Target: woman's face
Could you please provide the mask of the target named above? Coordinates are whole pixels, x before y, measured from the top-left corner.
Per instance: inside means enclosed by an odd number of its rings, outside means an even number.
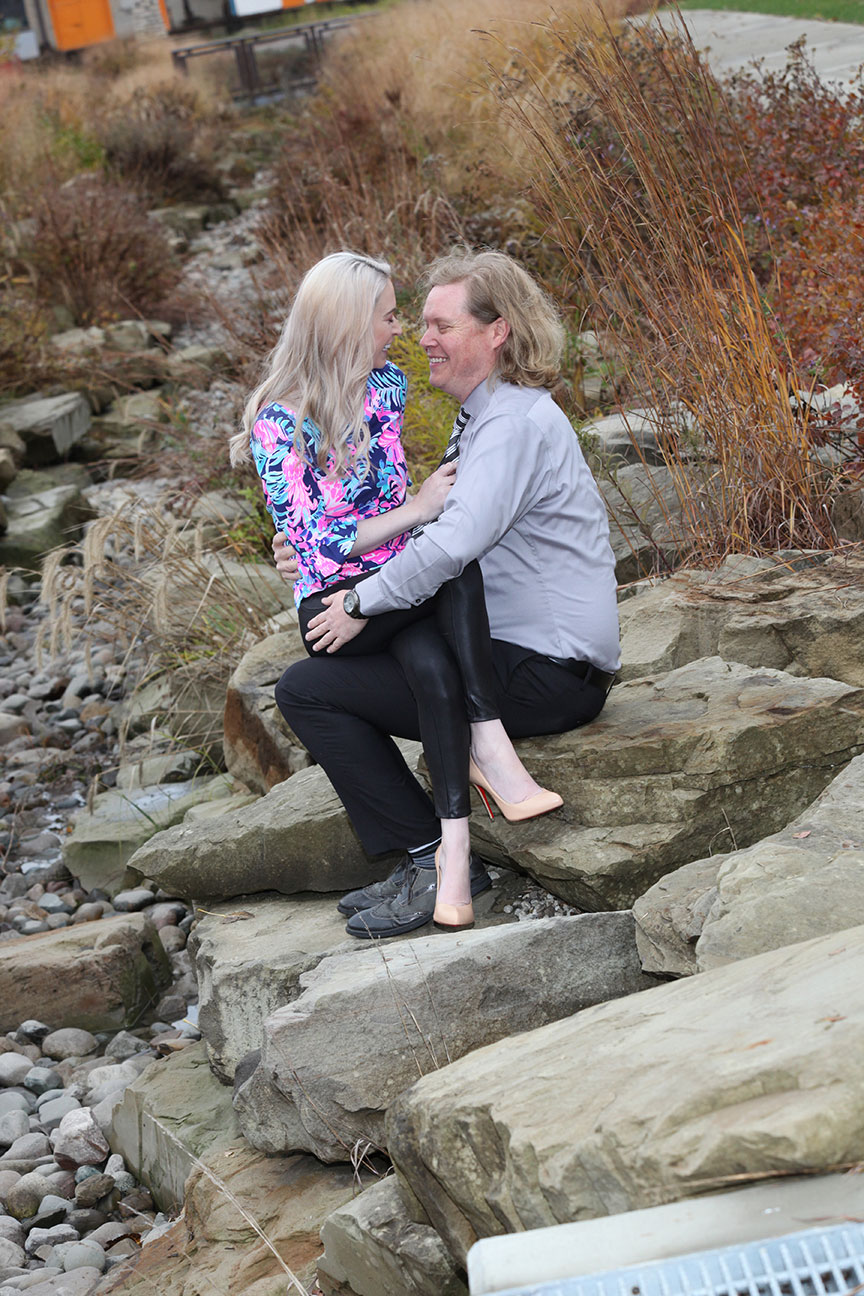
[[[373,339],[375,351],[372,368],[382,368],[387,362],[387,354],[391,341],[402,332],[402,327],[396,316],[396,297],[392,282],[388,281],[376,304],[373,317]]]

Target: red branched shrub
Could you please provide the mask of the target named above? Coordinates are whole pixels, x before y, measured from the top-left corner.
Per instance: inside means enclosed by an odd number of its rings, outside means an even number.
[[[821,80],[802,41],[790,46],[785,70],[776,73],[757,66],[731,76],[726,83],[729,110],[741,148],[733,151],[731,162],[741,211],[749,219],[754,251],[764,264],[772,241],[796,239],[807,226],[809,213],[822,207],[858,198],[864,166],[864,82],[841,88]]]

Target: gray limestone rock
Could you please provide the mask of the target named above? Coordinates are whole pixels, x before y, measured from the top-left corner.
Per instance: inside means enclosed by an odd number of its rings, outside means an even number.
[[[233,783],[227,776],[217,775],[133,790],[113,790],[102,793],[94,798],[92,811],[82,810],[75,820],[73,832],[64,845],[64,860],[71,873],[87,888],[98,887],[112,894],[122,891],[133,875],[127,875],[127,864],[141,845],[161,830],[181,822],[186,812],[195,805],[230,795],[233,791]]]
[[[161,988],[170,982],[170,966],[154,927],[142,913],[102,919],[99,923],[85,923],[0,945],[0,1029],[12,1030],[26,1017],[50,1004],[52,1019],[58,1025],[78,1026],[88,1030],[115,1029],[138,1021],[142,1013],[155,1001]],[[28,1070],[33,1065],[25,1058]]]
[[[91,423],[90,405],[80,393],[70,392],[59,396],[46,398],[28,398],[0,406],[0,426],[11,431],[24,441],[26,448],[26,462],[30,467],[52,462],[66,455],[75,443],[85,435]]]
[[[626,585],[640,577],[667,570],[671,562],[677,561],[678,547],[674,524],[680,520],[681,508],[679,495],[670,471],[663,465],[628,464],[614,472],[612,480],[600,479],[598,485],[606,503],[610,526],[610,539],[616,562],[616,574],[619,585]]]
[[[66,485],[48,489],[32,495],[10,498],[6,501],[7,525],[5,534],[0,541],[0,562],[7,566],[17,566],[29,571],[39,571],[42,558],[52,549],[73,543],[80,538],[84,522],[91,518],[92,512],[76,485]]]
[[[595,443],[595,451],[603,461],[619,465],[626,463],[639,465],[643,463],[663,464],[663,457],[658,441],[658,417],[652,410],[634,409],[623,413],[615,413],[583,424],[579,434],[592,438]]]
[[[714,851],[747,846],[791,820],[864,746],[864,692],[833,680],[797,678],[780,671],[749,667],[715,657],[699,659],[666,674],[633,680],[614,689],[601,716],[590,725],[570,733],[522,741],[518,751],[538,782],[561,793],[565,807],[540,819],[515,825],[474,815],[472,834],[481,853],[529,873],[549,891],[585,909],[628,908],[649,886],[676,867]]]
[[[726,1184],[729,1177],[855,1165],[864,1158],[864,1129],[859,1118],[864,1094],[864,928],[787,947],[606,1004],[474,1052],[418,1082],[398,1099],[388,1114],[388,1145],[396,1166],[459,1264],[476,1238],[632,1210],[697,1195]]]
[[[319,766],[299,772],[250,805],[203,822],[183,824],[150,838],[129,860],[130,871],[154,881],[170,894],[194,899],[221,899],[273,890],[288,894],[309,890],[327,891],[348,890],[369,881],[370,866],[331,784]]]
[[[199,986],[199,1026],[206,1041],[212,1068],[224,1083],[231,1083],[238,1062],[245,1054],[261,1046],[263,1023],[270,1014],[300,994],[300,976],[333,951],[358,952],[363,946],[345,934],[345,918],[336,912],[336,897],[306,894],[289,898],[273,897],[250,899],[241,906],[250,917],[231,921],[238,908],[227,903],[217,906],[213,915],[201,917],[190,939]]]
[[[619,610],[622,641],[622,679],[631,679],[678,667],[693,659],[717,653],[728,661],[783,670],[793,675],[826,676],[860,687],[864,680],[864,557],[857,552],[835,557],[789,551],[769,560],[733,555],[715,571],[682,571],[624,601]]]
[[[417,1078],[487,1043],[579,1011],[592,1004],[647,988],[655,982],[643,975],[637,956],[632,916],[621,912],[537,920],[451,935],[438,934],[378,949],[328,957],[301,978],[302,994],[265,1021],[259,1075],[253,1085],[240,1085],[235,1102],[245,1136],[265,1151],[308,1151],[325,1161],[350,1160],[356,1143],[385,1148],[384,1114],[395,1098]],[[279,1115],[275,1123],[269,1111],[270,1090],[274,1091]],[[283,1128],[281,1143],[272,1144],[274,1124]]]
[[[666,876],[636,901],[637,939],[646,970],[681,975],[700,971],[864,922],[864,755],[852,760],[807,810],[781,830],[751,847],[697,861]]]
[[[227,769],[234,777],[263,794],[294,773],[313,763],[303,745],[286,724],[275,702],[274,686],[290,663],[306,656],[297,626],[261,640],[246,653],[230,678],[226,693],[224,723],[224,750]]]
[[[203,1042],[190,1046],[131,1083],[114,1109],[107,1134],[112,1150],[120,1155],[136,1177],[147,1186],[162,1209],[179,1207],[183,1201],[185,1183],[195,1159],[229,1144],[239,1134],[231,1103],[231,1092],[210,1074]]]
[[[403,1189],[395,1177],[391,1176],[377,1182],[330,1215],[320,1231],[326,1249],[318,1268],[318,1283],[325,1295],[349,1290],[359,1296],[379,1296],[386,1292],[410,1292],[411,1296],[467,1296],[467,1289],[439,1236],[428,1223],[416,1223],[409,1215]]]

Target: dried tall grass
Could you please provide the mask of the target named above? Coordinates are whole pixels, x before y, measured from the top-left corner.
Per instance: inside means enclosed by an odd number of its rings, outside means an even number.
[[[233,554],[207,551],[203,542],[200,524],[194,527],[171,514],[164,500],[153,505],[127,504],[89,524],[82,542],[48,554],[42,569],[41,599],[48,609],[37,636],[36,649],[39,660],[113,638],[124,665],[134,660],[136,688],[169,671],[172,679],[172,713],[169,731],[177,739],[204,747],[221,736],[221,710],[214,730],[206,703],[223,689],[242,652],[267,633],[269,617],[292,601],[286,585],[284,602],[275,594],[272,574],[253,564],[236,564]]]
[[[458,241],[505,246],[531,263],[541,249],[540,229],[521,191],[531,167],[533,144],[523,136],[502,127],[498,81],[516,96],[530,66],[545,66],[548,80],[554,80],[560,59],[547,23],[549,0],[442,0],[437,5],[403,4],[350,30],[328,51],[317,96],[286,138],[263,236],[289,278],[337,246],[349,246],[388,257],[400,279],[412,285],[430,259]],[[569,8],[578,13],[588,0],[570,0]],[[622,7],[622,0],[607,0],[607,13]]]
[[[609,26],[557,21],[546,29],[575,80],[574,90],[564,100],[552,93],[539,68],[532,75],[533,96],[508,96],[505,82],[499,82],[510,116],[539,159],[533,193],[539,209],[562,248],[578,292],[586,296],[590,324],[602,334],[630,396],[656,408],[662,452],[680,503],[681,518],[668,517],[677,547],[692,560],[709,564],[732,552],[768,552],[787,547],[823,547],[834,543],[829,508],[834,481],[814,457],[805,411],[799,412],[789,395],[801,386],[791,356],[778,339],[748,260],[743,228],[728,163],[737,140],[722,92],[698,54],[682,21],[675,33],[647,27],[620,39]]]

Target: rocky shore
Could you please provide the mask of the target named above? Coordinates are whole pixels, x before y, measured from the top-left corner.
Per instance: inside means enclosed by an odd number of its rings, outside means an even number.
[[[367,860],[328,781],[274,708],[275,678],[302,650],[288,593],[267,563],[239,562],[225,536],[249,514],[243,493],[218,488],[181,501],[168,475],[126,477],[146,447],[155,466],[179,426],[203,460],[235,420],[241,392],[224,374],[225,338],[216,328],[175,336],[160,321],[120,321],[104,330],[66,331],[53,343],[80,357],[123,353],[151,377],[135,391],[48,392],[0,406],[1,560],[9,572],[0,654],[0,1293],[277,1294],[287,1287],[334,1296],[465,1296],[466,1252],[477,1238],[682,1199],[735,1180],[862,1163],[860,1054],[864,1044],[864,570],[859,507],[848,510],[848,544],[834,554],[791,552],[658,579],[650,571],[673,539],[646,477],[666,472],[653,448],[651,415],[599,420],[587,433],[612,513],[626,489],[635,518],[616,538],[625,665],[601,719],[581,731],[519,744],[533,775],[565,796],[561,811],[523,825],[473,818],[473,845],[491,863],[495,887],[477,900],[477,928],[457,936],[425,930],[371,948],[347,937],[334,900],[393,862]],[[233,301],[252,291],[251,217],[173,208],[176,236],[191,242],[190,273]],[[212,635],[240,608],[243,634],[188,661],[208,608]],[[118,582],[144,592],[133,614],[108,615]],[[59,544],[65,564],[38,577],[42,555]],[[405,753],[422,778],[422,752],[408,743]]]

